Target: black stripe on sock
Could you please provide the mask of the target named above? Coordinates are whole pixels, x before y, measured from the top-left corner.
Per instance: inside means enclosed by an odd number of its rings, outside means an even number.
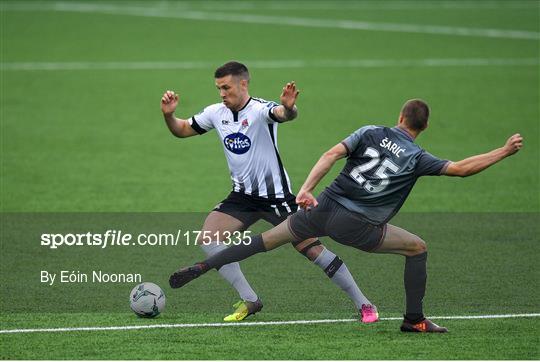
[[[326,267],[324,271],[329,278],[332,278],[337,271],[341,266],[343,263],[343,262],[337,255],[330,264]]]

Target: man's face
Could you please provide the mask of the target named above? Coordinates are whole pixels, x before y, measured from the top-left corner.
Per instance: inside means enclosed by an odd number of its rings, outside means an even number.
[[[243,106],[248,94],[248,81],[237,76],[228,75],[221,78],[216,78],[215,81],[216,86],[219,91],[222,100],[225,106],[232,110],[238,110]]]

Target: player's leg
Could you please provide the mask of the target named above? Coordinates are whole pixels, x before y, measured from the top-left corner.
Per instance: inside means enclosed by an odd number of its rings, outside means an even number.
[[[367,307],[373,305],[360,290],[346,264],[342,261],[340,257],[335,254],[318,240],[313,238],[302,241],[294,246],[298,252],[304,255],[316,265],[323,270],[330,280],[344,291],[351,299],[358,310],[361,311],[363,306]],[[366,322],[372,318],[366,318]]]
[[[401,328],[402,331],[411,332],[447,332],[446,328],[440,327],[435,324],[424,317],[423,310],[423,299],[425,294],[427,277],[427,247],[425,242],[418,236],[398,227],[388,224],[386,230],[386,232],[379,246],[370,252],[379,253],[389,253],[405,255],[404,283],[406,296],[406,312],[404,321]]]
[[[198,242],[202,247],[208,257],[215,255],[222,251],[228,249],[223,239],[235,232],[242,231],[256,220],[248,202],[237,195],[231,194],[208,215],[203,226]],[[219,274],[233,286],[240,296],[240,300],[233,305],[234,312],[224,317],[224,321],[231,322],[241,321],[250,315],[257,313],[262,309],[263,304],[247,281],[240,268],[240,264],[236,262],[225,265],[218,269]],[[205,235],[212,235],[215,239],[210,242]],[[170,280],[172,287],[174,278]]]
[[[390,224],[387,224],[385,233],[379,245],[371,252],[380,253],[391,253],[403,255],[407,257],[423,254],[427,252],[427,244],[418,236],[409,232],[406,230]]]
[[[301,211],[293,215],[288,219],[260,235],[255,236],[247,243],[231,247],[205,260],[200,264],[180,270],[178,274],[179,286],[183,285],[213,268],[217,268],[228,263],[242,260],[257,253],[268,251],[290,242],[295,242],[299,240],[304,240],[296,245],[297,249],[310,255],[318,266],[322,268],[332,281],[344,290],[351,298],[361,312],[363,321],[369,323],[377,321],[378,317],[377,310],[361,292],[345,264],[333,253],[319,244],[313,236],[318,235],[325,235],[325,231],[319,227],[325,224],[328,211],[325,207],[326,201],[321,199],[318,208],[308,213]],[[271,222],[276,222],[268,215],[264,215],[265,219]]]
[[[382,242],[377,249],[372,251],[376,253],[390,253],[404,255],[406,258],[404,276],[404,283],[406,294],[406,318],[411,321],[418,321],[424,318],[423,313],[422,302],[425,292],[427,276],[426,270],[427,258],[427,248],[425,242],[419,237],[401,228],[388,224]]]
[[[304,255],[316,265],[321,268],[331,281],[345,292],[355,305],[356,309],[360,312],[362,322],[367,323],[373,323],[378,321],[378,313],[377,309],[362,292],[355,281],[346,264],[335,254],[330,250],[321,244],[319,240],[314,238],[306,240],[295,245],[295,249]]]
[[[179,288],[212,269],[219,269],[225,265],[243,260],[255,254],[274,249],[280,246],[296,240],[289,230],[286,220],[284,222],[269,230],[265,233],[246,238],[240,243],[227,248],[201,262],[191,266],[180,269],[171,275],[169,282],[172,288]]]
[[[268,250],[274,249],[295,239],[287,229],[286,222],[284,222],[265,233],[246,238],[239,244],[233,245],[202,261],[191,266],[182,268],[171,275],[169,282],[172,288],[179,288],[202,275],[212,269],[219,269],[228,264],[238,262],[258,253],[265,252]],[[266,234],[266,239],[264,242],[262,234]]]
[[[321,243],[318,238],[309,238],[301,241],[296,240],[292,242],[295,249],[320,268],[327,275],[329,279],[346,293],[353,302],[360,313],[363,323],[372,323],[378,321],[378,313],[376,308],[364,295],[358,286],[345,263],[335,254]],[[315,223],[320,224],[326,223],[327,203],[326,196],[320,195],[317,210],[323,216],[319,221],[316,214],[308,213],[299,215],[294,221],[289,222],[293,224],[292,228],[296,230],[296,234],[305,235],[309,235],[313,234],[313,228],[308,218],[315,219]],[[274,225],[283,220],[284,216],[292,215],[299,208],[293,199],[288,203],[283,203],[272,206],[273,212],[266,213],[263,218]],[[318,231],[318,235],[323,235],[324,231]]]
[[[245,227],[243,222],[232,216],[222,212],[216,211],[212,211],[207,217],[202,228],[201,232],[197,241],[209,258],[228,248],[220,239],[221,239],[225,232],[232,233],[236,231],[244,230]],[[237,291],[242,300],[250,302],[257,302],[258,296],[249,284],[242,272],[238,263],[231,263],[222,267],[218,270],[219,274]],[[202,239],[204,235],[212,235],[213,237],[220,236],[215,240],[207,241]]]

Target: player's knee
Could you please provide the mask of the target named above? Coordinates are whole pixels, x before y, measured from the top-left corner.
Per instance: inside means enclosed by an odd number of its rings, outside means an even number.
[[[311,261],[314,261],[321,253],[324,249],[319,240],[315,239],[314,241],[310,242],[307,245],[303,244],[306,242],[296,244],[295,246],[296,250],[305,256]]]
[[[411,255],[416,255],[421,254],[425,252],[427,252],[427,246],[424,240],[417,236],[415,236],[415,237],[412,244],[413,244],[413,248],[411,250]]]
[[[321,245],[317,245],[319,246],[315,246],[306,251],[305,255],[310,261],[314,261],[320,255],[324,249],[325,248]]]

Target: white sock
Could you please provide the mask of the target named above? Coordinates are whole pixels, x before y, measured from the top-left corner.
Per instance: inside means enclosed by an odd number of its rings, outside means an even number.
[[[362,304],[372,304],[363,294],[357,285],[347,267],[334,253],[325,248],[313,262],[320,267],[330,278],[333,283],[339,286],[342,290],[346,292],[359,311],[361,308]]]
[[[220,275],[232,285],[234,289],[238,292],[241,299],[246,301],[255,302],[258,298],[255,292],[248,283],[241,270],[238,262],[223,265],[218,271]],[[208,256],[212,256],[227,248],[226,246],[222,244],[213,243],[209,245],[201,245],[202,248]]]

